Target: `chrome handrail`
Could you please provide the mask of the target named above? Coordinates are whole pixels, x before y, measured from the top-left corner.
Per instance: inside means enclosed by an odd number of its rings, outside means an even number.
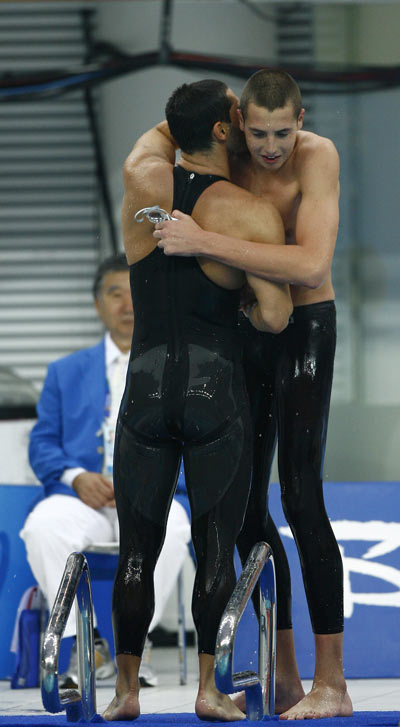
[[[41,655],[41,687],[42,701],[46,710],[52,713],[60,712],[66,709],[67,721],[76,721],[81,718],[88,721],[96,716],[95,668],[94,653],[93,609],[89,569],[85,556],[81,553],[72,553],[68,558],[58,592],[50,616],[49,621],[44,637]],[[78,675],[79,688],[65,690],[60,696],[58,681],[58,665],[60,644],[75,597],[76,601],[77,635]],[[100,717],[97,721],[103,721]]]
[[[249,720],[260,720],[266,715],[273,716],[275,707],[276,623],[276,596],[275,571],[272,551],[268,543],[260,542],[253,547],[222,617],[217,636],[215,658],[215,679],[217,688],[222,692],[228,694],[243,690],[246,694],[246,713]],[[259,630],[258,673],[250,671],[233,673],[233,657],[236,631],[243,613],[258,582],[259,584],[260,601]]]

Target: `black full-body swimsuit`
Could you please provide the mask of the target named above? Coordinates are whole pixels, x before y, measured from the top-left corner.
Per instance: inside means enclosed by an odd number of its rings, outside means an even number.
[[[278,461],[282,506],[298,549],[311,621],[314,633],[331,634],[343,631],[343,572],[340,552],[324,506],[322,479],[336,339],[336,315],[334,301],[318,303],[295,307],[292,318],[284,332],[277,336],[258,332],[243,318],[239,321],[244,343],[244,364],[252,414],[254,433],[254,465],[251,491],[244,525],[238,540],[238,548],[242,562],[246,560],[251,548],[257,541],[266,540],[272,547],[276,567],[277,589],[277,629],[291,629],[291,589],[289,568],[283,544],[267,507],[269,479],[276,440],[278,434]]]
[[[193,543],[198,563],[193,593],[193,616],[197,631],[199,652],[213,654],[220,619],[236,582],[233,560],[235,543],[242,524],[250,485],[252,451],[249,407],[242,365],[241,345],[237,332],[239,291],[226,290],[215,284],[204,274],[195,258],[167,256],[156,247],[148,256],[131,266],[130,273],[135,325],[127,382],[118,421],[114,460],[114,482],[120,529],[120,555],[113,596],[113,618],[116,652],[140,656],[154,607],[153,571],[163,543],[170,504],[175,490],[181,456],[184,460],[186,483],[191,507]],[[179,166],[174,169],[174,207],[190,214],[202,191],[222,177],[189,173]]]

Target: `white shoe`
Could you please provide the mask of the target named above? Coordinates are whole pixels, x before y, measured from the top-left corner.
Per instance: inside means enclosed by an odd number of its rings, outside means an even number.
[[[95,655],[96,679],[100,680],[109,678],[113,676],[115,672],[115,666],[109,648],[108,642],[103,637],[95,640],[94,645]],[[59,689],[74,689],[78,688],[78,669],[77,646],[76,640],[71,649],[70,660],[67,671],[59,676]]]
[[[146,637],[145,645],[139,670],[139,679],[141,687],[154,687],[158,686],[158,678],[154,671],[150,665],[152,642]]]
[[[100,638],[95,640],[94,644],[96,676],[96,680],[102,680],[114,676],[115,672],[115,665],[111,655],[107,640],[103,638]]]

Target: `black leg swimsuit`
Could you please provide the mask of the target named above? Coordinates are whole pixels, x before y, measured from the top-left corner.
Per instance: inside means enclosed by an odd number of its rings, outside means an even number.
[[[241,346],[237,333],[238,290],[227,290],[215,284],[204,274],[195,258],[167,256],[156,247],[148,256],[131,266],[130,272],[135,324],[127,383],[120,410],[114,457],[114,482],[120,529],[120,557],[113,592],[113,617],[116,652],[140,656],[154,607],[153,571],[163,543],[170,504],[175,488],[182,454],[192,517],[192,537],[198,564],[193,593],[193,616],[198,634],[199,653],[213,654],[218,626],[224,609],[236,582],[233,560],[235,543],[242,524],[250,485],[252,452],[250,415],[241,358]],[[193,174],[177,166],[174,171],[174,207],[190,214],[201,192],[222,177]]]
[[[254,437],[254,468],[251,492],[244,525],[238,540],[238,548],[243,563],[253,544],[261,539],[269,542],[274,552],[277,576],[277,622],[280,629],[291,628],[291,598],[290,575],[286,555],[278,532],[268,512],[267,501],[270,470],[278,431],[278,459],[283,509],[298,548],[313,632],[321,634],[336,633],[343,631],[343,574],[341,556],[324,506],[322,483],[322,474],[326,440],[336,339],[336,315],[334,301],[295,307],[291,323],[283,333],[278,336],[255,332],[244,320],[240,323],[244,339],[245,368],[253,419]]]

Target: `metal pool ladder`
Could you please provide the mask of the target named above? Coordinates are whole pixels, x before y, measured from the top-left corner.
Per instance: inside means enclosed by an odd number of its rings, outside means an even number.
[[[43,705],[48,712],[55,713],[66,710],[68,722],[76,722],[80,719],[87,721],[105,722],[102,718],[96,714],[96,701],[92,597],[88,563],[83,553],[72,553],[68,558],[64,572],[44,636],[41,655],[41,690]],[[79,689],[64,690],[60,697],[58,682],[58,662],[61,638],[75,598],[76,596],[78,676]]]
[[[217,688],[222,692],[228,694],[244,690],[246,694],[246,712],[248,720],[261,720],[266,715],[273,716],[275,707],[276,626],[276,592],[274,563],[271,548],[267,543],[259,542],[253,547],[222,617],[217,637],[215,657],[215,679]],[[236,632],[240,620],[258,582],[259,586],[259,630],[258,673],[251,670],[233,673],[233,657]]]

